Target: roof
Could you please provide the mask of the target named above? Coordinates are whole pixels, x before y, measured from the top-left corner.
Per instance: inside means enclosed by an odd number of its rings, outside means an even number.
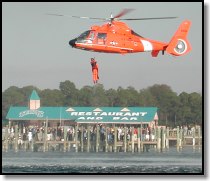
[[[29,99],[32,100],[40,100],[40,98],[35,90],[33,90]]]
[[[35,110],[31,110],[27,107],[10,107],[6,118],[12,120],[47,120],[45,119],[52,120],[73,120],[80,123],[138,123],[142,122],[143,123],[147,123],[153,121],[157,112],[157,107],[41,107]]]
[[[29,109],[29,107],[10,107],[10,108],[6,117],[6,119],[15,120],[44,120],[48,119],[55,120],[61,120],[59,119],[66,120],[70,120],[70,118],[68,114],[68,112],[66,112],[67,107],[41,107],[37,109]]]

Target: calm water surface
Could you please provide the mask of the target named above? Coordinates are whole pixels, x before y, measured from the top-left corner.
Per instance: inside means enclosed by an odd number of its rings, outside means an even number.
[[[18,173],[36,173],[40,174],[49,173],[57,174],[61,173],[78,174],[101,174],[105,173],[108,174],[116,173],[123,174],[179,174],[203,174],[202,159],[202,150],[196,150],[194,152],[192,148],[184,148],[181,152],[177,152],[175,148],[170,148],[169,151],[159,153],[154,150],[150,150],[150,152],[138,153],[125,153],[121,152],[117,153],[85,153],[65,152],[67,153],[59,152],[26,152],[22,151],[16,153],[12,151],[5,153],[4,151],[2,154],[2,170],[3,174]]]

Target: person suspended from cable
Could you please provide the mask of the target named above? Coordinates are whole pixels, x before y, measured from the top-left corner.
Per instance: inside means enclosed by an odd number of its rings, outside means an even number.
[[[96,58],[91,58],[91,63],[90,61],[92,68],[92,72],[93,82],[94,84],[98,83],[99,76],[98,73],[98,65],[96,60],[94,59]]]

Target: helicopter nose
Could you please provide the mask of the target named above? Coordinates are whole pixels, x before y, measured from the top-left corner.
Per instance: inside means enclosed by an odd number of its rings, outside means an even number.
[[[69,41],[69,45],[73,46],[71,47],[75,47],[75,45],[76,39],[73,39]]]

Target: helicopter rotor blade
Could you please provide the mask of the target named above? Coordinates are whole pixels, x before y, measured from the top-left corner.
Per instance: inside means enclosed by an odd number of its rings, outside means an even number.
[[[91,19],[104,20],[108,20],[108,18],[99,18],[87,17],[73,16],[64,15],[60,14],[48,14],[46,15],[59,16],[69,17],[73,18],[71,17],[75,18],[86,19]]]
[[[121,17],[130,12],[134,10],[135,9],[123,9],[122,11],[115,16],[114,15],[114,19],[117,18]]]
[[[106,21],[111,21],[111,23],[114,19],[119,20],[130,20],[128,21],[133,20],[148,20],[163,19],[170,19],[179,18],[177,17],[161,17],[145,18],[124,18],[126,19],[118,18],[130,12],[131,11],[135,10],[133,9],[123,9],[121,12],[114,17],[108,18],[101,18],[89,17],[73,16],[64,15],[60,14],[52,14],[48,13],[47,15],[60,16],[68,17],[72,18],[73,17],[73,18],[88,19],[92,19]]]
[[[88,19],[92,19],[103,20],[107,20],[107,18],[99,18],[89,17],[85,17],[75,16],[71,16],[75,18]]]
[[[155,18],[135,18],[121,19],[118,20],[148,20],[161,19],[170,19],[179,18],[177,17],[159,17]]]
[[[64,15],[60,14],[53,14],[47,13],[46,15],[58,16],[71,17],[73,16]]]

